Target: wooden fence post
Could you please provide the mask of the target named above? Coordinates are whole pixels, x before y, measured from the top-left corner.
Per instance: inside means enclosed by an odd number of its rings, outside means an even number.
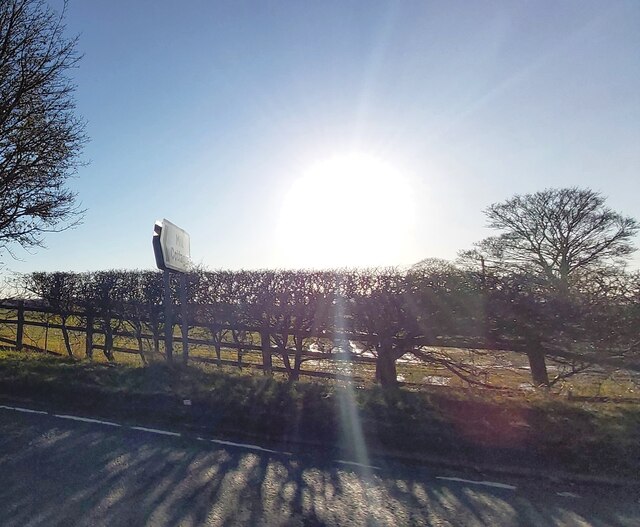
[[[25,318],[24,301],[18,301],[17,316],[16,341],[16,347],[17,351],[22,351],[23,347],[24,326]]]
[[[47,351],[48,349],[48,337],[49,333],[50,317],[50,313],[47,312],[46,317],[46,324],[45,335],[44,350]]]
[[[188,364],[188,356],[189,352],[188,343],[188,318],[187,295],[187,282],[185,273],[181,273],[180,278],[180,290],[181,312],[182,321],[181,328],[182,339],[183,359],[184,364]]]
[[[173,327],[170,282],[170,274],[168,270],[164,270],[163,273],[164,297],[164,306],[165,314],[164,329],[165,351],[167,362],[172,363],[173,359]]]

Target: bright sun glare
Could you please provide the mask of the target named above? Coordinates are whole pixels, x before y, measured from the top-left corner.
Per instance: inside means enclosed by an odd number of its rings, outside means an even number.
[[[413,197],[408,180],[391,165],[373,156],[364,154],[349,154],[330,158],[312,165],[292,186],[285,198],[281,211],[279,226],[279,239],[285,262],[288,266],[320,268],[325,267],[386,265],[398,264],[414,223],[414,210]]]

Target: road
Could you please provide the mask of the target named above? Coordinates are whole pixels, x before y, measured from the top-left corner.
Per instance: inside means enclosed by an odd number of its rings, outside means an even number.
[[[230,444],[171,431],[138,429],[113,423],[78,421],[69,416],[26,412],[23,407],[0,405],[0,526],[107,525],[153,526],[230,525],[339,525],[343,526],[392,525],[474,526],[478,525],[535,526],[635,526],[640,525],[640,496],[633,490],[591,486],[578,488],[569,484],[470,476],[422,466],[413,466],[377,459],[368,466],[351,465],[327,453],[314,455],[263,450],[259,446]]]

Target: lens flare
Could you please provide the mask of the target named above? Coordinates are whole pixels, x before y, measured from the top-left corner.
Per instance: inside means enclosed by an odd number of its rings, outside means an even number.
[[[351,154],[335,157],[315,164],[294,182],[283,201],[278,227],[278,242],[283,261],[287,266],[320,268],[325,267],[393,265],[401,261],[404,252],[411,244],[415,211],[412,188],[407,178],[387,163],[373,156],[362,154]]]

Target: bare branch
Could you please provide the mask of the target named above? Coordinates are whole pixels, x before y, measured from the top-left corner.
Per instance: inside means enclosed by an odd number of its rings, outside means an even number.
[[[78,207],[76,194],[64,186],[81,164],[79,157],[86,140],[84,133],[85,124],[75,114],[74,87],[67,73],[77,66],[80,56],[76,53],[77,38],[67,39],[64,35],[64,11],[57,15],[41,0],[6,0],[0,4],[0,249],[10,253],[9,245],[16,244],[25,248],[43,245],[43,234],[64,230],[78,225],[84,212]]]

